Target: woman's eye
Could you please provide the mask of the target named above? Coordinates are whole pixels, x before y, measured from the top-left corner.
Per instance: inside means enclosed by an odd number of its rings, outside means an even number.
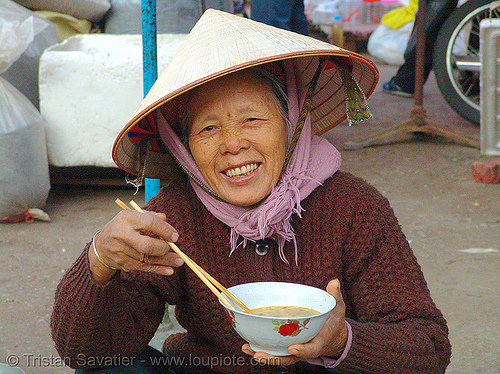
[[[216,127],[212,125],[210,125],[203,127],[199,132],[199,134],[205,134],[205,135],[212,132],[216,130]]]
[[[246,121],[249,122],[255,122],[261,120],[261,118],[254,117],[250,117],[249,119],[248,117]]]

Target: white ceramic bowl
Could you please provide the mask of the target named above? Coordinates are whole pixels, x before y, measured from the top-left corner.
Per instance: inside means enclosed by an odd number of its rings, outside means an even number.
[[[223,305],[233,327],[242,338],[247,341],[255,352],[262,351],[277,356],[284,356],[289,355],[287,348],[292,344],[309,342],[318,333],[325,322],[328,314],[337,305],[334,297],[321,289],[301,284],[281,282],[257,282],[242,284],[227,289],[244,303],[249,309],[253,309],[274,306],[296,306],[313,309],[320,313],[308,317],[290,318],[271,317],[245,313],[237,305],[233,310]]]

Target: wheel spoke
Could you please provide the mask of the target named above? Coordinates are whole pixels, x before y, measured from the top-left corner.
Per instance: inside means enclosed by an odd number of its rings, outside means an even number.
[[[484,19],[490,16],[488,9],[478,12],[463,24],[460,30],[456,33],[456,37],[454,41],[452,50],[458,52],[452,54],[452,69],[455,71],[453,75],[457,86],[465,97],[471,102],[479,103],[479,77],[480,65],[479,54],[480,22]],[[499,18],[500,12],[496,9],[492,11],[492,17]]]
[[[479,56],[480,40],[480,23],[483,19],[492,18],[500,18],[500,7],[489,12],[489,0],[469,0],[452,13],[445,24],[442,35],[437,46],[438,51],[434,57],[436,78],[441,91],[452,108],[466,118],[479,124],[480,96],[480,75],[481,65]]]

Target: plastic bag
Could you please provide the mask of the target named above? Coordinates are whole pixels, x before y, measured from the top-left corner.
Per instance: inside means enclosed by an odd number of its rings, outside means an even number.
[[[21,55],[38,34],[46,28],[49,24],[45,21],[38,17],[35,17],[33,13],[21,6],[9,0],[0,0],[0,74],[6,71]]]
[[[381,19],[381,24],[384,24],[392,29],[397,29],[410,22],[414,21],[416,12],[418,5],[418,0],[411,0],[408,6],[404,6],[390,11],[385,14]]]
[[[110,0],[16,0],[17,3],[27,8],[34,10],[43,10],[61,13],[70,15],[78,19],[86,20],[97,23],[102,21],[105,15],[111,7]]]
[[[66,14],[49,11],[42,10],[40,11],[36,11],[35,14],[49,21],[55,25],[57,40],[58,43],[61,43],[68,38],[75,35],[82,34],[87,34],[96,31],[97,33],[97,29],[93,29],[93,26],[91,22],[86,20],[81,20],[74,17]],[[56,44],[52,43],[51,45]]]
[[[391,65],[402,65],[404,62],[404,53],[413,29],[413,20],[396,29],[392,29],[384,24],[378,25],[369,38],[367,48],[368,52],[373,56],[378,58],[384,62]]]
[[[57,42],[55,26],[44,18],[37,16],[32,12],[9,0],[0,0],[0,40],[5,41],[7,37],[12,45],[8,48],[0,47],[0,52],[7,55],[0,57],[0,74],[30,100],[35,107],[39,108],[38,72],[40,56],[45,49]]]
[[[30,210],[32,208],[40,208],[45,204],[50,188],[44,120],[32,103],[13,86],[0,76],[0,160],[0,216],[3,222],[17,222],[16,217],[22,217],[27,221],[31,221],[34,217]],[[0,73],[9,68],[12,64],[25,50],[37,33],[41,32],[31,12],[7,0],[0,0]]]

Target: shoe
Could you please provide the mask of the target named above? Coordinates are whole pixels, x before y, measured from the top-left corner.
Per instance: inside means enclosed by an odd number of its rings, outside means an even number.
[[[395,83],[395,79],[394,77],[389,80],[389,81],[384,83],[383,86],[383,91],[389,94],[395,95],[398,96],[410,98],[414,96],[414,93],[405,91],[399,86]]]

